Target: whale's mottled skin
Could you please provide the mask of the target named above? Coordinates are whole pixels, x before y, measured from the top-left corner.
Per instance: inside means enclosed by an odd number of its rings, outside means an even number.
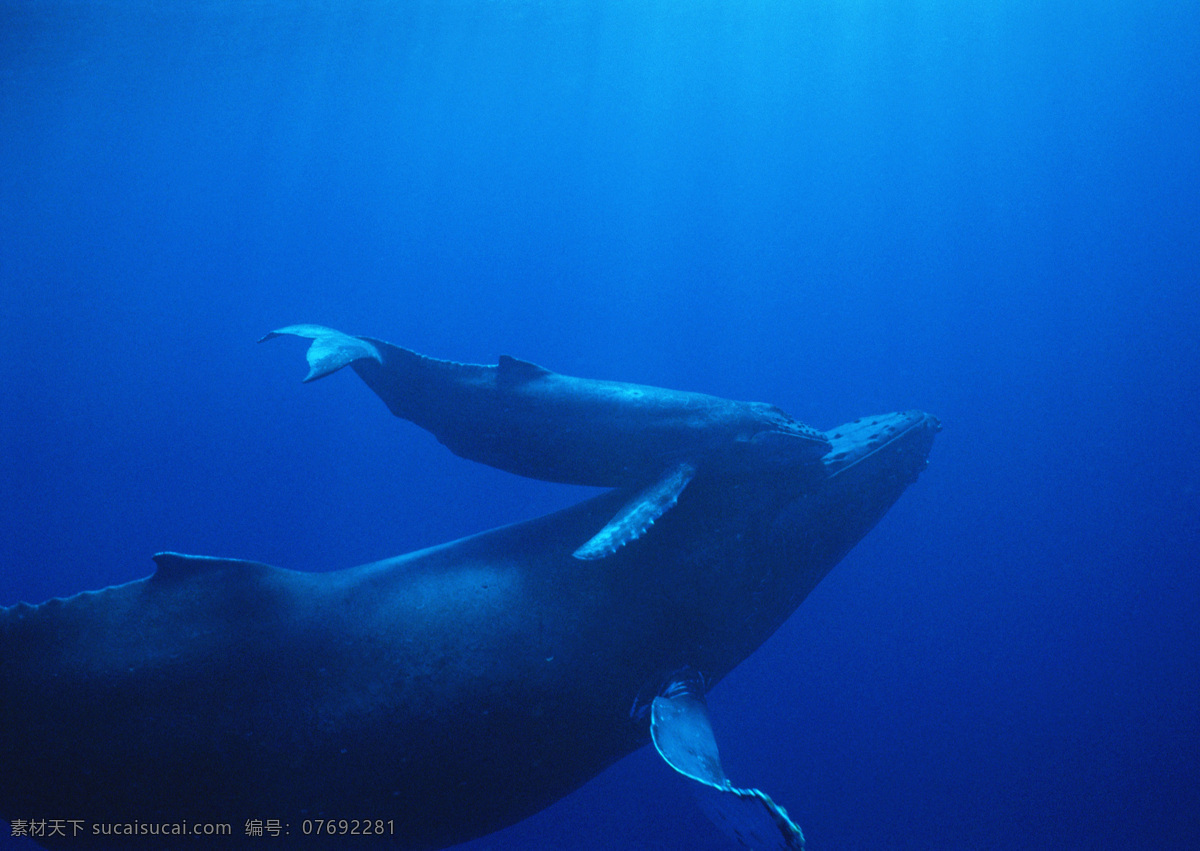
[[[300,837],[307,819],[381,819],[385,834],[358,842],[391,849],[438,848],[495,831],[543,808],[649,740],[648,705],[665,681],[685,665],[713,684],[759,646],[886,511],[924,467],[938,422],[920,411],[874,417],[824,435],[830,446],[818,470],[769,450],[735,469],[703,464],[652,533],[602,559],[583,566],[572,553],[631,498],[629,485],[551,515],[361,567],[312,574],[241,561],[159,554],[154,575],[120,586],[0,611],[0,816],[10,819],[72,819],[83,825],[80,835],[38,840],[48,848],[117,849],[204,847],[345,849],[348,837]],[[216,841],[176,837],[95,835],[95,825],[227,822],[233,835]],[[278,819],[292,840],[245,836],[249,819]]]

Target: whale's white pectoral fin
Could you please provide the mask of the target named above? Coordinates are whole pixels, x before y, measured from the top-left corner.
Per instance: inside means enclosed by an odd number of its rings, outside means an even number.
[[[679,773],[696,782],[694,790],[708,817],[742,848],[796,851],[804,848],[804,837],[799,827],[788,817],[787,812],[758,789],[736,789],[723,772],[703,693],[703,685],[693,672],[681,672],[680,678],[671,683],[651,704],[651,735],[655,747],[666,762]]]
[[[264,335],[259,342],[287,335],[313,340],[306,354],[310,370],[303,382],[309,382],[330,374],[356,361],[370,358],[382,363],[382,358],[377,348],[369,342],[323,326],[308,324],[302,324],[281,328]]]
[[[574,557],[585,560],[599,559],[612,554],[629,542],[638,538],[661,516],[677,502],[679,496],[695,474],[695,467],[685,461],[669,470],[652,484],[641,490],[595,535],[572,553]]]

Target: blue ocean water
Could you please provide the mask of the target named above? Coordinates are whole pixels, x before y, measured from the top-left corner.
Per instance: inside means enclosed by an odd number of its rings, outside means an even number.
[[[583,490],[530,482],[463,461],[385,410],[351,375],[306,385],[296,346],[252,344],[275,326],[314,321],[456,360],[488,362],[507,352],[561,371],[773,402],[822,429],[871,413],[919,406],[945,422],[926,473],[769,643],[717,687],[709,699],[729,776],[767,790],[804,827],[812,849],[1195,848],[1200,844],[1200,98],[1200,10],[1183,2],[714,1],[467,0],[150,3],[0,0],[0,605],[67,594],[146,576],[159,549],[242,557],[312,571],[355,565],[549,511],[579,499]],[[717,849],[726,847],[667,768],[643,750],[540,815],[464,849]]]

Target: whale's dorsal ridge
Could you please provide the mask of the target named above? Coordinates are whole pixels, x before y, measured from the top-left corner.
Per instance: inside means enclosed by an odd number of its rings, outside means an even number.
[[[501,379],[507,381],[523,381],[551,374],[552,371],[536,364],[507,355],[500,355],[498,362],[498,373]]]
[[[271,570],[271,566],[255,561],[183,554],[174,552],[160,552],[151,557],[157,567],[153,578],[157,580],[185,579],[206,573],[230,568],[248,570]]]

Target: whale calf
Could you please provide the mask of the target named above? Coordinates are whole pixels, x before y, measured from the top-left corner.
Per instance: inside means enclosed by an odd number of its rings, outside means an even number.
[[[532,815],[651,740],[671,765],[732,806],[732,820],[758,818],[763,832],[734,831],[742,845],[798,849],[803,840],[782,809],[756,791],[734,789],[720,769],[704,715],[702,695],[774,632],[833,566],[866,534],[924,468],[939,422],[927,413],[908,411],[863,419],[820,435],[826,450],[816,462],[766,443],[734,463],[691,451],[695,472],[653,530],[583,567],[574,553],[644,488],[636,473],[610,491],[553,514],[359,567],[310,574],[239,560],[159,553],[153,575],[115,587],[0,609],[0,815],[27,830],[40,823],[37,842],[51,849],[173,849],[197,843],[195,831],[227,828],[211,847],[259,849],[279,835],[279,847],[346,848],[348,832],[369,833],[372,847],[431,850],[484,835]]]
[[[628,383],[571,377],[509,356],[501,356],[496,366],[465,364],[431,358],[381,340],[351,336],[321,325],[295,325],[272,331],[262,341],[288,335],[310,339],[308,382],[350,365],[393,413],[426,429],[459,456],[528,477],[560,483],[631,489],[631,497],[601,529],[573,552],[580,559],[603,558],[643,534],[676,500],[700,468],[733,473],[774,461],[798,475],[804,469],[818,476],[830,445],[824,433],[798,422],[774,405],[729,400],[704,394]]]

